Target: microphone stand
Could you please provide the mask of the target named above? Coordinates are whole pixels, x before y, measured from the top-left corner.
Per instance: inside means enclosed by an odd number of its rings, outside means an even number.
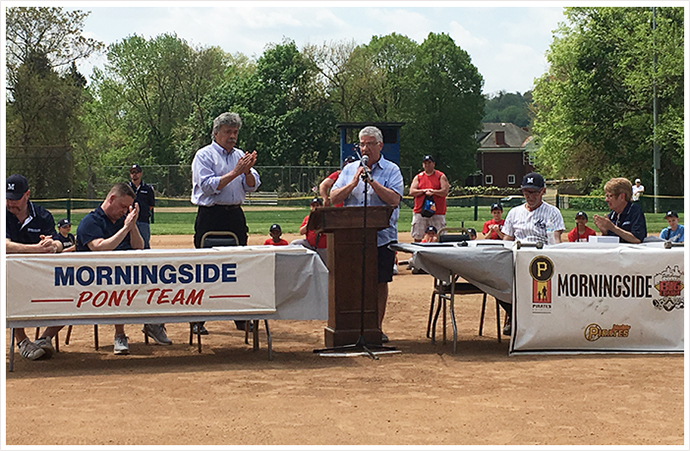
[[[372,344],[368,344],[364,336],[364,315],[365,307],[364,303],[365,295],[366,265],[366,233],[364,232],[362,240],[362,266],[361,287],[360,310],[360,334],[355,344],[313,350],[314,353],[329,352],[341,352],[364,351],[374,360],[380,360],[373,352],[371,348],[384,351],[395,351],[395,347]],[[363,219],[363,230],[366,230],[367,220],[367,206],[369,181],[371,175],[366,165],[364,165],[364,172],[362,178],[364,186]],[[376,306],[377,318],[378,316],[378,302]]]

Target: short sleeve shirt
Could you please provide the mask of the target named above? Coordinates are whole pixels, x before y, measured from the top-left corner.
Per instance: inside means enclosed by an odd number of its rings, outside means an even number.
[[[52,235],[52,239],[58,241],[60,241],[63,245],[63,249],[66,249],[76,244],[76,240],[74,235],[72,233],[68,233],[66,237],[61,234],[62,233],[57,232]]]
[[[566,229],[564,223],[561,213],[556,207],[544,202],[538,208],[532,211],[527,210],[525,204],[512,208],[506,217],[502,230],[504,234],[511,236],[520,241],[527,242],[548,244],[547,230],[547,226],[551,221],[554,231],[562,231]]]
[[[77,238],[76,251],[91,251],[87,244],[96,239],[107,239],[111,237],[124,227],[125,216],[124,215],[114,223],[112,223],[100,206],[88,214],[80,221],[77,231]],[[114,250],[131,250],[130,235],[128,234]]]
[[[663,229],[660,235],[661,239],[673,242],[684,242],[684,226],[679,224],[674,232],[669,226]]]
[[[16,216],[7,210],[6,213],[6,237],[14,242],[24,244],[38,244],[41,240],[40,235],[51,236],[56,233],[54,219],[51,213],[40,205],[36,205],[28,201],[29,216],[23,224],[20,224]]]
[[[379,160],[373,164],[371,171],[372,178],[385,187],[394,190],[402,199],[403,194],[404,182],[400,169],[396,164],[385,159],[382,153]],[[389,222],[389,228],[377,231],[377,246],[380,247],[397,241],[397,225],[400,209],[399,204],[392,212]],[[360,165],[351,163],[345,166],[342,170],[332,189],[339,189],[351,182]],[[354,206],[364,206],[364,182],[360,179],[357,185],[343,203],[345,207]],[[367,186],[367,206],[380,206],[389,205],[380,199],[373,189],[369,183]]]
[[[139,204],[139,215],[137,221],[148,223],[151,215],[150,208],[155,206],[155,194],[152,186],[141,182],[138,188],[130,181],[129,184],[135,193],[135,202]]]

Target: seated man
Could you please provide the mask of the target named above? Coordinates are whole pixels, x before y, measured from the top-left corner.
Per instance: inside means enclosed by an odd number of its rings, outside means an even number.
[[[63,246],[61,242],[52,238],[55,233],[55,224],[52,214],[42,207],[29,201],[30,190],[27,179],[19,174],[12,174],[6,180],[6,254],[25,253],[37,254],[42,253],[57,253],[62,252]],[[29,340],[23,328],[14,329],[16,340],[21,356],[29,360],[46,359],[52,357],[55,352],[51,340],[63,326],[52,326],[45,329],[39,339],[34,342]]]
[[[638,204],[631,202],[632,192],[632,184],[625,178],[613,178],[604,185],[605,200],[611,211],[607,216],[594,215],[593,218],[595,224],[599,229],[603,235],[614,236],[618,236],[621,242],[633,244],[639,244],[646,238],[647,234],[646,220],[641,208]]]
[[[139,204],[134,202],[135,194],[131,187],[124,183],[118,183],[113,186],[100,206],[85,216],[80,222],[77,232],[77,252],[144,249],[144,242],[136,223],[139,212]],[[169,345],[173,342],[166,336],[164,324],[145,324],[142,331],[157,343],[163,345]],[[115,324],[114,354],[119,355],[129,354],[128,342],[123,324]]]

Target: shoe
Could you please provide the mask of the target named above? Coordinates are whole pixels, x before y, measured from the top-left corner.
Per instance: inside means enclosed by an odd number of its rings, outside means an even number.
[[[40,358],[45,354],[45,350],[38,346],[27,338],[18,343],[18,348],[21,355],[25,358],[29,360],[35,360]]]
[[[35,345],[44,350],[44,355],[39,358],[41,359],[49,359],[53,357],[56,351],[52,345],[51,338],[49,337],[42,337],[34,342]]]
[[[166,330],[164,324],[145,324],[142,328],[142,332],[146,335],[154,340],[157,344],[162,345],[171,345],[172,341],[167,337]]]
[[[509,317],[506,325],[504,326],[503,331],[503,335],[508,336],[510,336],[512,331],[512,325]]]
[[[389,341],[389,340],[388,336],[384,333],[383,332],[381,333],[382,343],[388,343]]]
[[[128,340],[125,334],[117,334],[114,339],[114,355],[125,355],[129,354]]]
[[[394,264],[393,269],[393,275],[398,275],[399,273],[398,267],[397,264]]]
[[[237,320],[235,321],[236,327],[237,329],[241,331],[245,331],[245,324],[248,321],[244,320]],[[249,320],[249,332],[253,332],[253,322]]]
[[[204,323],[202,322],[194,322],[196,323],[191,323],[192,325],[192,333],[198,335],[207,335],[209,334],[208,330],[204,327]]]
[[[412,274],[427,274],[427,272],[420,268],[413,268],[412,270]]]

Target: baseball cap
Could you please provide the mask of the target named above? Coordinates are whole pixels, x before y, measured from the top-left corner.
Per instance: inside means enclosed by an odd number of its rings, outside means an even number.
[[[539,189],[544,188],[545,185],[543,177],[539,174],[534,172],[532,172],[525,175],[522,180],[521,189]]]
[[[23,175],[17,174],[11,174],[6,180],[6,200],[18,200],[27,192],[29,188],[27,179]]]
[[[425,155],[422,161],[424,162],[428,161],[435,162],[435,161],[432,155]]]
[[[310,205],[316,203],[320,204],[318,205],[323,205],[323,200],[320,198],[316,197],[311,200]]]
[[[425,231],[425,233],[437,233],[437,229],[433,226],[428,226]]]
[[[344,166],[355,161],[357,161],[357,157],[353,155],[349,155],[351,156],[346,157],[343,162],[343,166]]]
[[[476,236],[477,234],[476,230],[473,228],[467,228],[467,231],[468,235],[472,236]]]
[[[587,214],[583,211],[578,211],[575,216],[575,218],[582,217],[584,217],[585,219],[589,219],[588,218]]]
[[[502,205],[499,203],[495,203],[491,205],[491,207],[490,211],[499,210],[503,211]]]
[[[142,171],[141,167],[137,164],[135,164],[130,167],[129,172],[135,171],[138,172],[142,172]]]
[[[641,180],[639,178],[634,180],[636,181],[633,183],[637,183],[640,182],[641,184]]]
[[[71,225],[71,222],[67,219],[65,218],[58,221],[57,226],[59,228],[69,225]]]
[[[664,218],[673,217],[678,218],[678,213],[672,210],[668,210]]]
[[[269,230],[270,232],[275,231],[282,231],[280,225],[276,223],[271,225]]]

